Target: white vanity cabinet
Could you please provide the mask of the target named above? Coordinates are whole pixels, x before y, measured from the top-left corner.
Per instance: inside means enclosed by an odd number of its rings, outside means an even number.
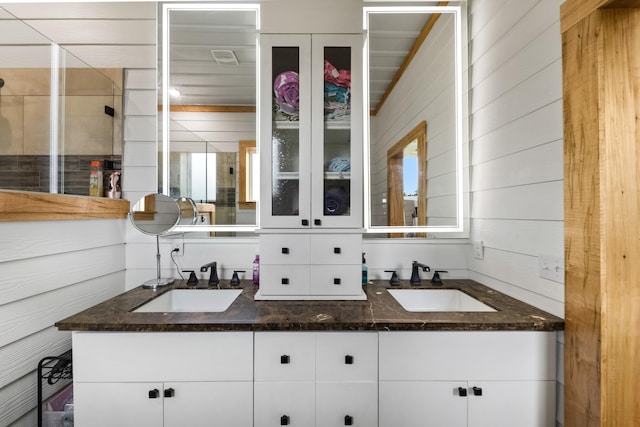
[[[378,365],[377,350],[378,334],[374,332],[256,332],[255,337],[255,391],[254,426],[260,427],[287,425],[308,427],[313,426],[323,427],[348,425],[359,426],[377,426],[377,404],[378,398],[377,379]]]
[[[111,332],[73,332],[75,425],[79,427],[121,426],[150,427],[211,426],[214,419],[220,425],[227,425],[252,427],[253,423],[253,332],[198,333],[194,332],[164,333]]]
[[[475,331],[471,332],[381,332],[379,337],[380,359],[380,427],[440,426],[455,427],[513,427],[546,427],[555,424],[555,380],[556,334],[552,332],[492,332]]]
[[[362,228],[362,123],[363,119],[362,96],[362,35],[292,34],[279,35],[263,34],[260,39],[261,59],[260,103],[261,171],[261,228]]]
[[[260,273],[260,289],[255,299],[362,299],[366,297],[362,288],[362,266],[361,262],[362,252],[362,234],[338,234],[334,233],[320,234],[278,234],[261,234],[260,247],[261,258]]]

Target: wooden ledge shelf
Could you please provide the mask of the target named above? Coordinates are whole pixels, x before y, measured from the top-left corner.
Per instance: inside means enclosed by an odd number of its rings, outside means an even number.
[[[61,220],[115,219],[125,219],[130,209],[130,201],[121,199],[111,199],[100,197],[92,197],[42,193],[0,190],[0,222],[38,221]]]

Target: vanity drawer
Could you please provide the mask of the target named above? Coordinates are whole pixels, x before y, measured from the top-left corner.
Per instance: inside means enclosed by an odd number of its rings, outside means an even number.
[[[362,259],[362,237],[358,234],[325,234],[321,235],[311,235],[311,259],[314,264],[360,264]]]
[[[366,381],[377,382],[378,374],[378,332],[317,332],[316,337],[316,379],[320,382],[343,382],[354,381],[361,382]]]
[[[298,382],[315,382],[316,344],[316,338],[314,333],[296,332],[256,332],[254,338],[255,352],[254,373],[256,382],[273,381]]]
[[[269,234],[260,236],[260,264],[278,264],[282,265],[299,264],[309,264],[311,259],[310,254],[310,236],[299,234]]]
[[[315,384],[311,382],[299,382],[295,383],[285,382],[277,382],[271,383],[263,382],[254,384],[254,400],[255,404],[254,415],[254,427],[278,427],[282,425],[306,427],[316,425]]]
[[[260,290],[263,295],[305,295],[309,294],[310,286],[309,280],[310,268],[308,265],[261,265],[260,270]]]
[[[249,332],[156,332],[152,333],[136,332],[82,332],[74,331],[73,335],[74,365],[74,381],[78,382],[185,381],[251,381],[253,377],[253,334]]]
[[[362,268],[359,263],[358,265],[315,265],[311,266],[311,274],[310,278],[311,282],[309,293],[312,295],[358,295],[362,293]]]

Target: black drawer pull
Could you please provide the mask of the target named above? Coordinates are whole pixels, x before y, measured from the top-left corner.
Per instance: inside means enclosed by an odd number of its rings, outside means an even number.
[[[467,395],[467,389],[462,387],[458,387],[458,393],[460,397],[466,397]]]
[[[289,425],[290,421],[290,417],[286,415],[282,415],[280,421],[280,425]]]
[[[158,398],[160,394],[158,389],[152,389],[154,390],[149,390],[148,394],[148,398],[150,399],[154,399]]]
[[[173,388],[169,388],[164,390],[164,397],[167,398],[171,398],[175,396],[175,391]]]
[[[483,391],[481,387],[474,387],[476,386],[472,387],[474,397],[475,396],[481,396],[483,395]]]
[[[281,280],[281,284],[284,285],[289,285],[290,281],[289,282],[289,278],[282,278]]]
[[[282,248],[281,249],[281,253],[284,254],[289,254],[290,252],[289,253],[289,249],[290,248],[284,247]]]
[[[283,364],[289,364],[290,362],[290,356],[288,355],[281,355],[280,359],[280,363]]]
[[[347,426],[353,425],[353,417],[349,415],[346,415],[344,419],[344,425]]]
[[[319,219],[315,219],[314,221],[314,225],[319,226],[323,225],[322,224],[321,220]]]
[[[354,362],[354,357],[351,355],[345,355],[345,364],[350,365],[352,365]]]
[[[302,219],[301,222],[302,226],[308,226],[309,224],[309,220],[307,219]]]
[[[334,254],[341,254],[341,248],[339,247],[334,247]]]
[[[339,278],[334,278],[333,280],[333,284],[336,285],[340,285],[341,283],[341,279]]]

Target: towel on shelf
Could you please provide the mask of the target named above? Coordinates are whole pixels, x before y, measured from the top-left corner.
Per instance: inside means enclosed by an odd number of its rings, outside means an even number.
[[[277,75],[274,81],[273,89],[274,91],[274,100],[279,110],[286,114],[298,117],[299,113],[299,77],[297,72],[293,71],[286,71]]]

